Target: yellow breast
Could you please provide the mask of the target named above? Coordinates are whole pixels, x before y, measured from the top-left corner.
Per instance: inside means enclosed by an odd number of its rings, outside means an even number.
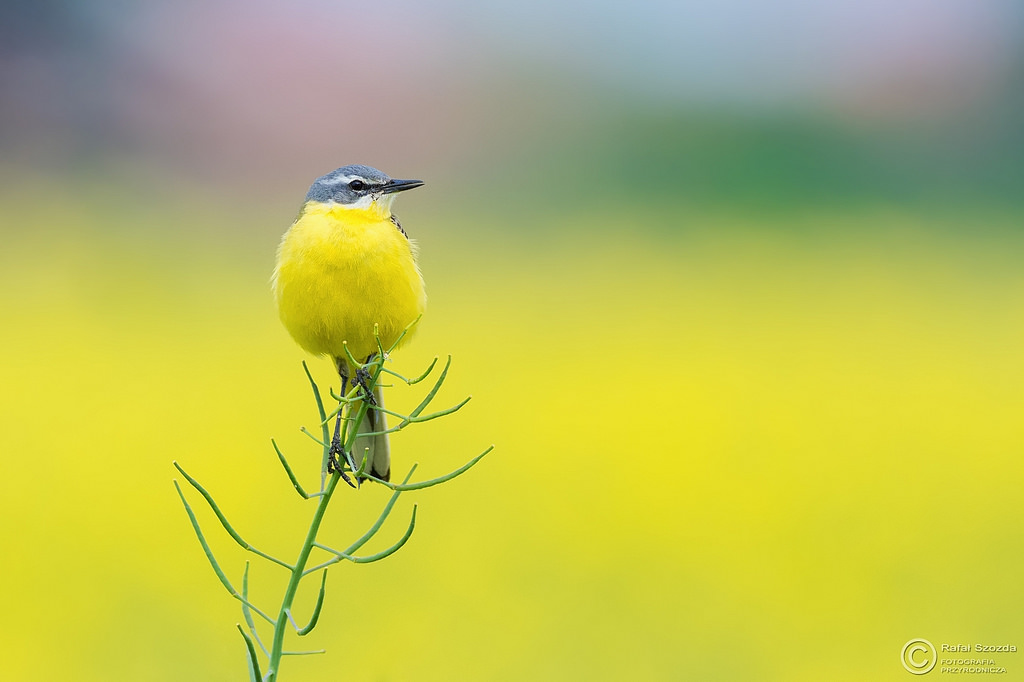
[[[308,352],[345,358],[345,341],[352,355],[361,361],[378,350],[373,327],[377,324],[382,345],[387,348],[394,344],[403,330],[424,311],[426,299],[423,282],[415,258],[415,245],[405,237],[390,219],[390,212],[379,207],[351,208],[336,204],[308,202],[299,217],[285,235],[279,248],[273,283],[280,318],[293,338]]]

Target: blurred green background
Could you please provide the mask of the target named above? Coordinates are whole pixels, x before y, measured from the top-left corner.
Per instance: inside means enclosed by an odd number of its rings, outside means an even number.
[[[276,246],[313,178],[345,163],[366,163],[428,184],[397,202],[403,225],[420,244],[430,303],[416,341],[395,357],[393,368],[414,375],[436,354],[455,356],[442,402],[475,397],[460,415],[401,433],[393,441],[396,475],[418,461],[423,478],[451,470],[493,442],[497,450],[457,482],[404,497],[372,551],[400,536],[413,501],[421,506],[411,543],[384,563],[332,568],[324,617],[306,645],[326,655],[286,659],[281,679],[432,680],[911,680],[898,659],[904,642],[1015,644],[1023,653],[991,655],[1011,679],[1024,679],[1024,500],[1024,355],[1024,12],[1012,1],[783,2],[493,3],[214,2],[138,3],[15,0],[0,7],[0,411],[5,680],[246,680],[238,610],[207,566],[171,484],[175,459],[206,484],[248,540],[287,559],[295,553],[311,509],[292,493],[268,443],[274,436],[311,486],[319,452],[297,429],[316,422],[297,347],[278,324],[268,284]],[[336,500],[324,541],[342,547],[371,523],[387,496],[369,487]],[[229,575],[239,581],[245,557],[190,494]],[[257,562],[252,570],[253,601],[276,609],[283,571]],[[308,359],[321,385],[332,383],[328,362]],[[393,390],[395,407],[415,405],[415,391]],[[298,610],[313,603],[310,583]]]

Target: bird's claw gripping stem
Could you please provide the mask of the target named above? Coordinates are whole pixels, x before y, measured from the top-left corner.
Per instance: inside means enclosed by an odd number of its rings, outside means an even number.
[[[373,395],[373,391],[370,385],[373,377],[370,371],[364,366],[357,369],[352,380],[353,386],[359,386],[362,393],[362,398],[369,405],[376,406],[377,404]]]
[[[340,440],[340,434],[336,432],[333,438],[328,454],[328,459],[327,468],[328,474],[339,473],[344,481],[350,486],[354,488],[356,486],[345,472],[343,466],[343,462],[347,459],[346,454]]]

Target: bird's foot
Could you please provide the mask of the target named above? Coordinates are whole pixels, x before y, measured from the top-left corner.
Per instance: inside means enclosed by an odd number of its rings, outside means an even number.
[[[346,454],[342,445],[338,433],[332,440],[328,453],[327,470],[328,474],[339,473],[344,481],[351,487],[355,488],[356,486],[345,472],[343,463],[347,460]]]
[[[362,393],[362,398],[367,404],[375,406],[377,404],[370,386],[372,378],[371,372],[364,367],[359,367],[356,371],[352,381],[353,386],[359,386]]]

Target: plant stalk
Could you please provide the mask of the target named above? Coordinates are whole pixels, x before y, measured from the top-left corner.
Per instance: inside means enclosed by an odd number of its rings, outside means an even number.
[[[328,505],[341,478],[340,472],[336,472],[330,476],[326,488],[318,501],[317,507],[289,580],[275,626],[268,671],[265,677],[266,682],[275,682],[284,648],[284,640],[288,625],[288,616],[298,589],[306,564],[315,544],[318,533]]]

